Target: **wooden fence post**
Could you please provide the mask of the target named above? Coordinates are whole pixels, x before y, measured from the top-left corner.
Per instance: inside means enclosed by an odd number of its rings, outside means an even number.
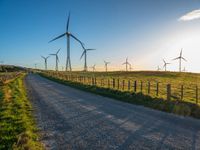
[[[160,95],[159,94],[159,82],[157,82],[156,87],[156,96]]]
[[[117,88],[119,91],[120,82],[119,84],[119,79],[117,79]]]
[[[171,100],[171,84],[167,84],[167,100]]]
[[[95,87],[97,84],[96,77],[94,78],[95,80]]]
[[[130,80],[128,80],[128,91],[130,91]]]
[[[141,87],[140,88],[142,94],[143,91],[143,81],[141,81]]]
[[[149,80],[148,85],[148,94],[150,94],[150,87],[151,85]]]
[[[183,100],[184,93],[184,89],[182,84],[181,86],[181,100]]]
[[[115,79],[113,77],[113,89],[115,89]]]
[[[196,86],[196,104],[198,104],[198,96],[199,98],[198,93],[198,86]]]
[[[123,92],[124,91],[125,81],[123,79],[122,87]]]
[[[136,94],[137,90],[137,81],[134,81],[134,91]]]

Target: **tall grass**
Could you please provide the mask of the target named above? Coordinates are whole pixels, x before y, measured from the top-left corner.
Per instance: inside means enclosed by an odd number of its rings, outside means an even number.
[[[38,131],[35,124],[32,114],[32,108],[30,103],[27,97],[26,92],[23,81],[25,75],[19,75],[21,76],[8,83],[2,86],[0,86],[0,149],[43,149],[43,148],[42,144],[38,141],[39,137],[37,133]]]

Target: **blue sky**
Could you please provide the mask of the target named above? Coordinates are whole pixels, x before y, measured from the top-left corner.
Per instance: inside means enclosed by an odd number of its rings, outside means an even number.
[[[66,37],[48,44],[49,40],[65,32],[67,17],[69,11],[71,12],[70,31],[81,40],[82,40],[87,48],[95,48],[98,50],[88,53],[88,66],[96,65],[98,70],[104,69],[103,59],[111,62],[109,68],[113,70],[125,70],[124,66],[121,65],[127,57],[135,70],[155,70],[158,65],[162,66],[162,58],[172,63],[168,69],[173,71],[178,69],[178,62],[170,61],[179,54],[181,48],[183,48],[183,54],[189,62],[182,64],[189,71],[200,72],[200,67],[196,64],[200,63],[197,55],[200,49],[199,43],[200,35],[200,20],[197,18],[189,20],[179,19],[184,15],[200,8],[200,1],[194,0],[116,0],[27,0],[0,0],[0,53],[1,51],[0,59],[6,63],[31,67],[36,63],[39,68],[43,68],[44,64],[39,55],[45,56],[56,51],[61,47],[61,52],[59,53],[60,61],[59,67],[65,66],[66,56]],[[72,67],[76,70],[83,68],[83,60],[80,60],[82,50],[78,42],[71,39],[71,53]],[[55,69],[55,59],[51,57],[48,64],[49,68]]]

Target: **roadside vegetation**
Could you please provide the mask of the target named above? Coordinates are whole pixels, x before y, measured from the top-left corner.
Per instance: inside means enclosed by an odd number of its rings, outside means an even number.
[[[163,111],[180,115],[187,116],[191,116],[196,118],[200,118],[200,107],[199,105],[186,100],[185,101],[177,99],[167,100],[161,97],[158,97],[149,95],[139,92],[133,92],[133,90],[129,91],[125,90],[121,90],[109,88],[105,86],[106,87],[100,87],[95,85],[85,84],[76,80],[66,80],[65,76],[57,74],[58,75],[54,75],[47,73],[44,72],[39,74],[47,78],[58,82],[64,84],[86,91],[98,94],[109,97],[114,98],[118,100],[126,102],[144,106]],[[200,78],[199,74],[190,74],[182,73],[184,74],[174,73],[167,73],[159,72],[155,74],[154,72],[147,72],[125,73],[120,72],[100,73],[92,73],[74,72],[71,74],[76,75],[78,75],[78,73],[83,74],[81,75],[86,74],[92,76],[98,77],[99,76],[103,76],[104,78],[108,77],[113,78],[111,77],[115,76],[119,78],[133,78],[145,81],[144,80],[152,80],[167,81],[164,83],[171,82],[179,84],[177,83],[193,84],[197,84]]]
[[[1,84],[0,89],[0,150],[3,149],[7,150],[8,149],[38,149],[36,150],[44,149],[42,145],[39,141],[38,131],[35,124],[32,114],[32,108],[26,94],[26,90],[23,81],[25,75],[24,73],[20,73],[16,78],[10,79],[6,82]]]

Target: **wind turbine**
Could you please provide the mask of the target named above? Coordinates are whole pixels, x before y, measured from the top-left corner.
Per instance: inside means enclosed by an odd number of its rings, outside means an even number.
[[[70,18],[70,14],[69,12],[66,28],[66,32],[61,35],[59,35],[59,36],[55,38],[48,42],[51,42],[63,37],[66,36],[67,40],[67,52],[66,67],[66,71],[72,71],[71,63],[70,56],[70,37],[71,37],[77,41],[82,45],[83,43],[71,33],[69,31],[69,24]]]
[[[160,66],[157,66],[157,71],[160,71],[161,70]]]
[[[179,60],[179,72],[181,72],[182,71],[181,66],[182,68],[181,64],[182,66],[182,60],[187,61],[183,56],[182,58],[182,48],[179,56],[180,57],[178,57],[172,60]]]
[[[60,50],[60,49],[54,54],[49,54],[56,57],[56,65],[55,70],[58,71],[58,65],[59,59],[58,54]]]
[[[36,70],[37,68],[37,63],[34,64],[35,68]]]
[[[96,69],[95,66],[96,68],[96,64],[95,64],[91,67],[89,67],[93,69],[93,73]]]
[[[86,49],[82,43],[81,45],[83,49],[83,52],[80,58],[81,60],[84,55],[84,71],[87,71],[87,67],[88,69],[87,64],[87,51],[96,50],[94,49]]]
[[[109,62],[104,61],[106,71],[107,73],[108,67],[107,69],[108,65],[109,64],[111,63]]]
[[[129,62],[129,70],[132,71],[132,69],[133,69],[131,64]]]
[[[45,56],[40,56],[44,59],[45,63],[45,70],[47,70],[47,59],[51,56],[43,57]]]
[[[126,71],[128,71],[128,65],[130,65],[129,61],[128,63],[128,58],[127,56],[126,61],[121,65],[126,65]]]
[[[163,69],[164,67],[166,72],[167,70],[167,65],[171,64],[169,63],[168,63],[163,59],[164,64]]]

